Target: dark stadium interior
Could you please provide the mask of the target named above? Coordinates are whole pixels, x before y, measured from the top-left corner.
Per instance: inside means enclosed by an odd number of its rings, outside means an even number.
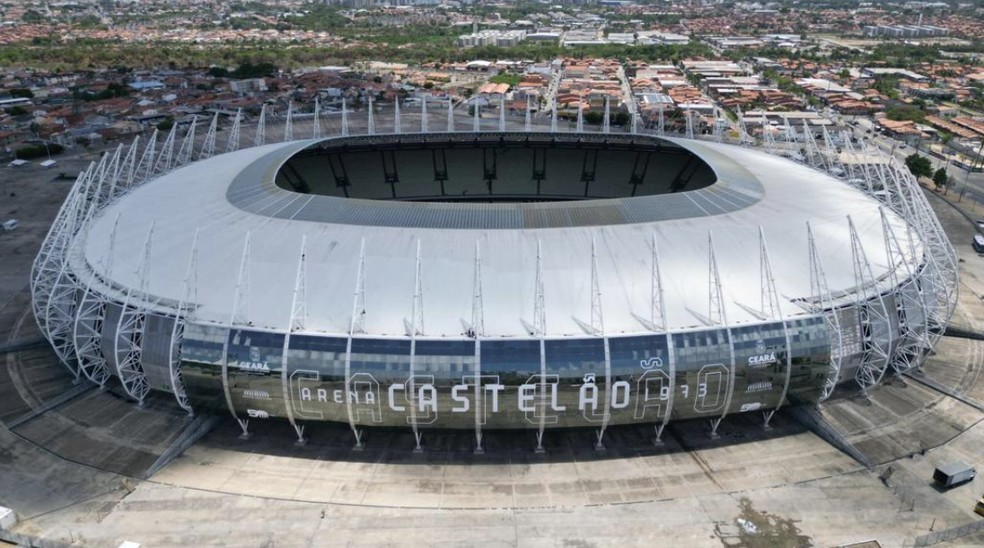
[[[404,142],[397,135],[357,140],[323,142],[295,154],[277,172],[276,185],[295,192],[361,199],[433,202],[550,202],[655,195],[700,189],[715,183],[716,175],[704,161],[689,151],[670,142],[654,140],[638,141],[619,138],[582,140],[575,134],[559,139],[557,135],[477,136],[448,135],[443,139],[433,135]]]

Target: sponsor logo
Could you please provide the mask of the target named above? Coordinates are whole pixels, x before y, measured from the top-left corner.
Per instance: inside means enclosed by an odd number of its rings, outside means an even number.
[[[759,382],[754,382],[750,384],[745,388],[745,392],[767,392],[772,390],[772,381],[761,381]]]
[[[266,362],[262,360],[261,349],[252,345],[249,349],[249,360],[237,360],[229,365],[245,371],[261,373],[268,373],[270,370]]]
[[[271,398],[268,392],[264,390],[252,389],[245,389],[243,393],[242,397],[246,399],[270,400]]]
[[[266,419],[270,417],[269,412],[262,410],[251,409],[247,409],[247,415],[251,418]]]
[[[756,355],[750,356],[747,361],[749,367],[753,368],[760,367],[776,363],[778,361],[775,352],[771,351],[767,349],[763,340],[760,339],[756,341],[755,349]]]
[[[740,406],[739,412],[743,412],[754,411],[759,409],[763,407],[762,403],[755,402],[753,403],[747,403]]]
[[[773,383],[769,381],[761,381],[748,384],[746,388],[746,392],[756,392],[771,391],[773,388]]]
[[[270,370],[266,362],[254,361],[238,361],[233,365],[241,370],[255,372],[268,373]]]

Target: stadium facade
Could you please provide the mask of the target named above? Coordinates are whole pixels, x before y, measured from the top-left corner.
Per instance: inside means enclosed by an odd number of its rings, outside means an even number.
[[[892,158],[867,150],[855,155],[873,160],[844,166],[808,133],[786,149],[803,149],[800,163],[781,156],[784,144],[768,141],[764,151],[724,143],[629,133],[502,131],[396,133],[289,140],[238,150],[239,116],[225,153],[215,155],[215,120],[199,149],[192,129],[181,144],[174,129],[165,141],[121,147],[80,175],[42,246],[32,273],[33,305],[38,324],[71,374],[101,385],[118,381],[131,399],[142,403],[152,389],[171,393],[188,412],[231,412],[246,433],[250,419],[285,419],[303,440],[305,423],[331,420],[350,424],[358,444],[364,427],[400,426],[412,429],[418,442],[426,428],[474,429],[480,448],[483,429],[534,429],[596,427],[599,441],[610,424],[653,423],[658,437],[669,420],[706,417],[714,430],[727,415],[759,410],[767,420],[781,406],[821,402],[847,382],[868,390],[888,374],[919,367],[943,331],[957,299],[955,253],[912,176]]]

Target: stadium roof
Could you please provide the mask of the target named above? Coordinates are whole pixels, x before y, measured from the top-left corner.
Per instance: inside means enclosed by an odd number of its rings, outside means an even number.
[[[185,294],[184,274],[197,228],[199,232],[197,287],[199,307],[190,318],[224,323],[230,320],[246,235],[251,235],[248,319],[254,326],[285,330],[289,321],[302,238],[306,241],[306,331],[345,334],[349,330],[361,245],[365,248],[366,333],[403,337],[412,314],[417,246],[419,241],[424,337],[461,337],[472,315],[476,244],[480,250],[483,312],[487,337],[529,336],[534,310],[537,247],[541,250],[547,335],[552,336],[584,335],[591,318],[592,248],[594,244],[606,334],[648,332],[643,320],[650,318],[652,274],[651,242],[657,239],[669,329],[702,326],[699,316],[708,312],[708,233],[712,234],[729,324],[761,321],[748,310],[761,308],[759,226],[764,231],[785,316],[804,313],[788,300],[811,295],[806,222],[810,221],[833,295],[850,292],[855,284],[847,216],[851,215],[876,278],[884,278],[888,265],[879,212],[879,203],[837,179],[782,158],[743,148],[706,142],[666,139],[700,156],[718,174],[718,182],[704,189],[645,197],[552,203],[457,204],[354,200],[291,192],[272,184],[279,167],[294,154],[317,141],[300,141],[256,147],[199,161],[171,172],[136,189],[107,207],[94,221],[84,246],[85,260],[119,291],[127,287],[178,302]],[[153,225],[148,268],[141,268],[147,235]],[[906,234],[902,220],[888,213],[896,234]],[[115,245],[109,245],[116,225]]]

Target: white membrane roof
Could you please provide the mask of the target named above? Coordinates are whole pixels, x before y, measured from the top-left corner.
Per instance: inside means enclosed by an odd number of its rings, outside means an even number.
[[[476,242],[480,249],[485,337],[527,337],[533,322],[537,247],[541,250],[547,336],[584,336],[591,321],[592,246],[595,242],[605,334],[648,332],[642,320],[650,319],[652,275],[651,244],[656,235],[669,329],[685,329],[703,325],[693,313],[709,314],[708,234],[712,234],[729,325],[762,321],[741,307],[761,308],[759,226],[764,232],[785,317],[805,313],[789,300],[811,295],[806,222],[811,224],[832,293],[852,292],[856,286],[847,216],[851,216],[876,278],[887,288],[888,262],[877,201],[829,176],[777,156],[724,144],[667,139],[703,158],[718,175],[718,183],[698,191],[634,198],[548,204],[439,204],[350,200],[289,192],[271,184],[277,169],[289,156],[316,141],[278,143],[225,154],[185,166],[138,187],[100,212],[83,242],[86,263],[119,286],[177,302],[185,296],[185,272],[198,228],[197,308],[192,319],[224,323],[230,321],[246,235],[251,234],[248,319],[255,327],[285,330],[289,322],[302,239],[306,240],[306,315],[303,331],[343,334],[349,331],[361,244],[365,245],[365,332],[370,335],[405,336],[412,315],[417,245],[419,241],[424,337],[461,337],[473,315]],[[580,222],[543,222],[506,228],[485,228],[467,217],[485,210],[518,212],[534,210],[595,207],[639,209],[634,200],[652,215],[582,217]],[[307,208],[345,212],[347,201],[351,208],[397,212],[396,218],[426,219],[401,226],[391,220],[301,214]],[[463,221],[431,223],[417,211],[451,211]],[[660,199],[695,204],[679,215],[662,215]],[[906,236],[904,221],[888,211],[889,221],[900,240]],[[153,224],[149,269],[141,268],[146,237]],[[113,257],[107,257],[117,217],[118,221]],[[728,207],[713,207],[716,199]]]

